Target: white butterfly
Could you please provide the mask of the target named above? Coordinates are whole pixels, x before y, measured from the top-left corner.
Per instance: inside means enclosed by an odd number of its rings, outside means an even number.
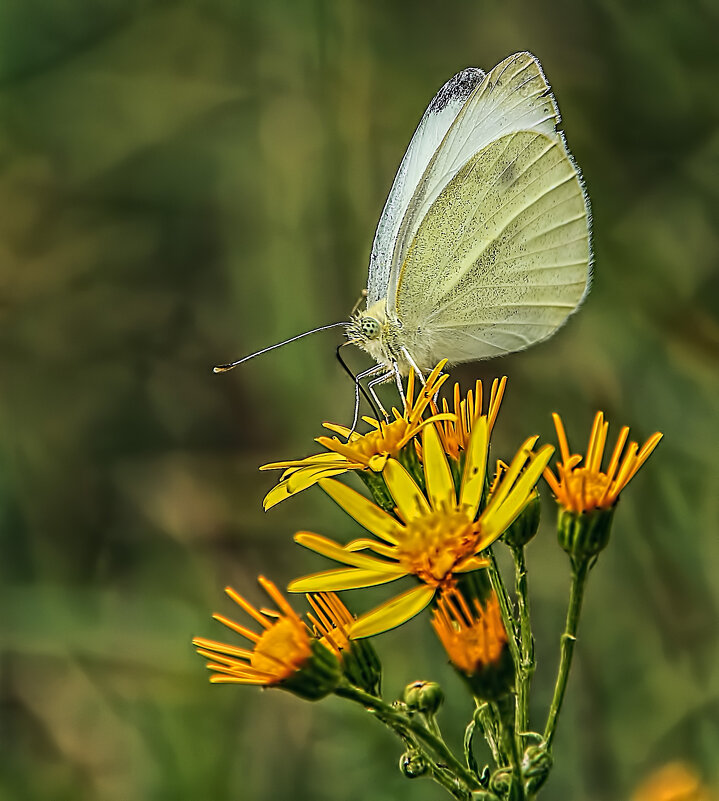
[[[424,114],[401,163],[378,224],[370,260],[366,310],[353,315],[349,322],[322,326],[213,369],[218,373],[317,331],[344,325],[348,339],[368,352],[378,364],[356,377],[358,393],[359,379],[372,377],[367,387],[381,410],[373,386],[394,376],[402,395],[401,376],[413,368],[420,375],[444,357],[452,363],[488,358],[519,350],[550,337],[579,305],[588,291],[591,271],[590,210],[580,173],[568,150],[562,132],[557,130],[560,114],[538,60],[527,51],[508,57],[488,73],[469,67],[453,77],[436,94]]]
[[[525,51],[508,57],[487,74],[472,67],[457,74],[439,90],[424,114],[401,163],[378,224],[370,260],[366,310],[354,315],[346,328],[348,339],[368,352],[378,364],[360,376],[382,373],[370,382],[370,386],[414,369],[421,373],[445,357],[452,363],[488,358],[519,350],[550,337],[578,307],[589,289],[591,257],[589,204],[580,174],[557,127],[561,116],[537,58]]]

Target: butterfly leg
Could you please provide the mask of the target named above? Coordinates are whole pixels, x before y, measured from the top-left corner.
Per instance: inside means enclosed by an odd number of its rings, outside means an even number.
[[[407,348],[405,346],[401,346],[401,351],[403,355],[411,367],[415,372],[419,378],[423,386],[427,384],[423,373],[417,365]]]
[[[407,401],[403,386],[402,385],[401,375],[397,361],[392,361],[393,374],[404,409],[407,410]]]
[[[375,386],[384,382],[392,378],[394,372],[387,372],[369,381],[367,388],[368,390],[380,409],[384,418],[387,423],[390,421],[390,417],[381,402],[374,389]]]
[[[384,369],[384,365],[376,365],[366,370],[361,372],[355,376],[355,403],[354,408],[353,421],[350,432],[348,435],[348,442],[357,427],[359,417],[360,397],[360,380],[371,376]]]

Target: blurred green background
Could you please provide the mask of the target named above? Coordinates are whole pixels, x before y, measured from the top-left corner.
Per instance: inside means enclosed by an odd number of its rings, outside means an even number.
[[[259,601],[255,578],[260,571],[280,582],[325,565],[289,540],[298,527],[343,537],[356,532],[316,489],[263,514],[260,500],[275,478],[256,469],[261,462],[311,453],[321,420],[350,421],[353,389],[333,359],[339,332],[320,334],[220,377],[209,367],[308,328],[345,318],[364,284],[374,226],[404,149],[432,93],[451,75],[468,64],[489,68],[510,53],[528,48],[540,58],[559,100],[569,144],[583,170],[593,205],[596,265],[593,289],[582,311],[550,341],[521,354],[455,370],[463,383],[507,373],[510,386],[495,435],[495,456],[507,456],[529,432],[554,441],[550,412],[561,411],[576,447],[583,446],[596,408],[643,439],[659,428],[666,438],[632,485],[617,514],[611,547],[593,573],[547,798],[608,801],[627,798],[641,776],[669,759],[684,758],[716,781],[719,740],[717,447],[719,443],[719,101],[715,49],[719,15],[716,2],[448,2],[173,0],[5,0],[0,7],[0,349],[0,798],[137,800],[439,799],[444,791],[426,781],[407,782],[396,769],[400,745],[360,710],[334,699],[313,705],[279,692],[210,685],[189,637],[222,635],[210,611],[235,612],[221,590],[229,582]],[[539,662],[533,700],[534,725],[541,727],[553,681],[568,586],[567,561],[556,546],[549,503],[542,532],[529,551]],[[452,696],[441,718],[452,742],[459,743],[469,707],[424,617],[377,641],[391,698],[414,678],[438,679]],[[348,595],[360,607],[372,601],[362,592]],[[356,369],[369,364],[359,352],[351,357]]]

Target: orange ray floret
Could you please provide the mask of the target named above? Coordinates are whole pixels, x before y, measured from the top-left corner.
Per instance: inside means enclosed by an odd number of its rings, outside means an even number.
[[[595,416],[585,456],[571,453],[561,417],[555,412],[553,416],[560,450],[561,459],[556,466],[557,476],[548,467],[543,473],[559,504],[568,510],[581,513],[597,509],[608,509],[616,503],[622,491],[655,449],[662,437],[660,432],[654,433],[640,449],[637,442],[632,442],[625,448],[630,429],[625,425],[621,430],[605,471],[602,469],[609,424],[605,421],[603,412],[599,411]]]

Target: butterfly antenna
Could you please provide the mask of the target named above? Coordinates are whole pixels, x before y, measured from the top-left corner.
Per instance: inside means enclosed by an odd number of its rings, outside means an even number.
[[[264,348],[230,363],[214,366],[213,373],[220,373],[228,371],[239,365],[265,353],[293,342],[311,334],[337,327],[345,326],[348,324],[344,321],[318,327],[295,336],[283,341]]]

